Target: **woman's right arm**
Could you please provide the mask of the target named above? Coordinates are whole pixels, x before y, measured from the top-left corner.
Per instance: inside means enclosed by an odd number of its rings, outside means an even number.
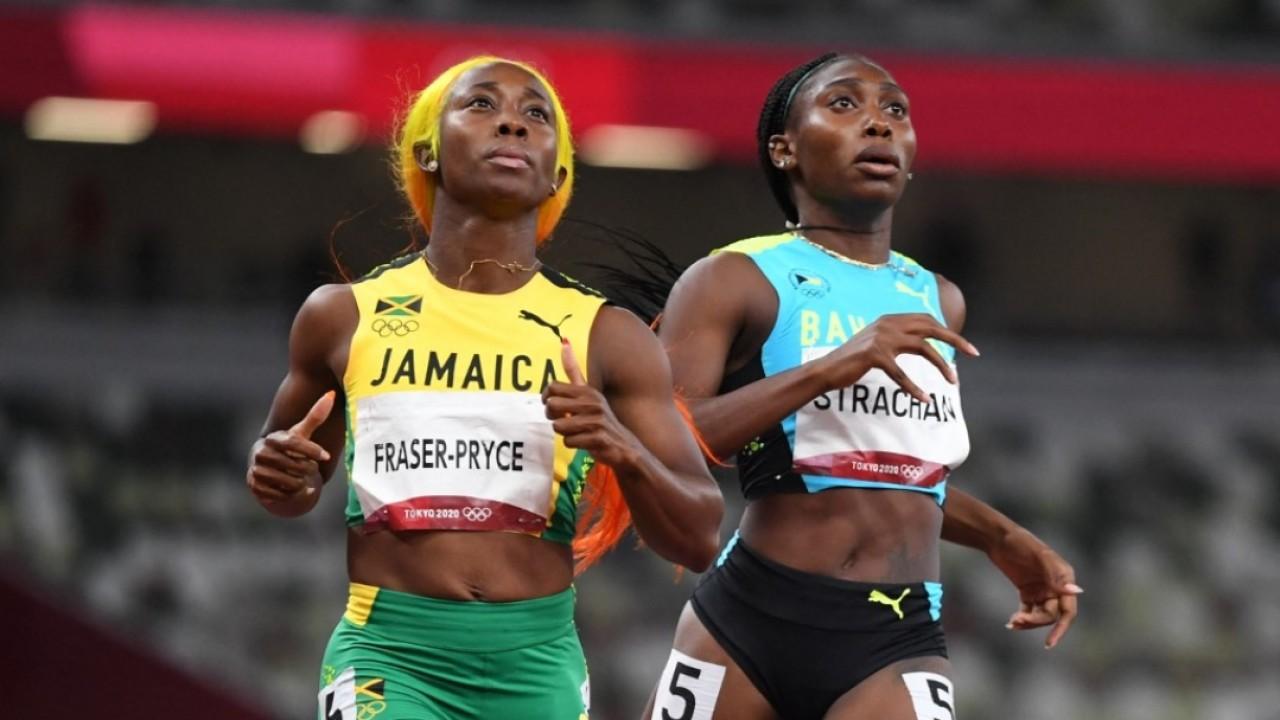
[[[717,396],[727,367],[741,367],[760,350],[776,319],[778,302],[775,290],[746,255],[727,251],[704,259],[693,265],[673,288],[658,331],[670,358],[675,388],[684,396],[703,439],[716,457],[727,457],[826,391],[851,385],[873,367],[883,369],[893,380],[924,402],[930,401],[896,364],[895,358],[902,353],[918,354],[930,360],[950,379],[953,375],[943,358],[925,341],[933,337],[975,354],[970,344],[926,314],[884,315],[828,355]]]
[[[689,268],[672,289],[659,326],[659,334],[670,360],[674,387],[684,398],[702,438],[716,457],[727,457],[826,389],[823,380],[810,363],[750,384],[723,395],[718,395],[726,370],[744,365],[760,349],[778,310],[775,291],[749,258],[738,253],[726,252],[704,258]]]
[[[350,286],[334,284],[320,287],[309,296],[297,314],[290,334],[288,372],[277,391],[260,437],[251,448],[246,481],[258,502],[271,513],[287,518],[307,513],[317,503],[322,485],[332,474],[342,456],[345,440],[345,415],[340,405],[344,400],[338,374],[345,365],[344,351],[358,315]]]

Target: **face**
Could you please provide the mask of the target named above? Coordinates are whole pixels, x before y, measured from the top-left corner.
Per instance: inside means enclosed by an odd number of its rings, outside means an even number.
[[[466,204],[480,204],[512,213],[527,212],[539,206],[564,178],[558,176],[556,164],[557,144],[555,110],[547,90],[534,76],[514,65],[497,63],[473,69],[458,78],[447,100],[441,121],[438,190]]]
[[[786,133],[772,137],[770,148],[771,160],[789,173],[797,199],[804,192],[821,203],[836,205],[851,202],[891,205],[901,196],[916,153],[916,138],[910,119],[908,97],[884,69],[863,60],[844,58],[829,63],[804,81],[791,105]]]

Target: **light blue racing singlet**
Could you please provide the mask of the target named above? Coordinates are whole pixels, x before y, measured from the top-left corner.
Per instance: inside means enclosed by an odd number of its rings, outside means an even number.
[[[900,354],[896,362],[932,400],[922,404],[879,369],[872,369],[851,386],[822,394],[739,451],[739,474],[747,499],[780,492],[816,492],[833,488],[884,488],[930,493],[942,505],[948,474],[968,456],[969,442],[957,385],[950,384],[934,365],[920,355]],[[885,314],[928,313],[945,325],[935,275],[904,255],[893,251],[887,266],[863,266],[833,256],[799,236],[788,234],[745,239],[714,252],[738,252],[752,259],[779,297],[777,319],[760,352],[748,365],[726,377],[721,392],[727,392],[826,355]],[[954,369],[954,347],[933,340],[929,341]]]

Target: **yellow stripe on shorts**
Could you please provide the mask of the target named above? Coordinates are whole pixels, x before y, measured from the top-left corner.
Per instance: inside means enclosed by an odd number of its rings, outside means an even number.
[[[363,626],[367,623],[375,602],[379,589],[373,586],[351,582],[349,586],[349,596],[346,610],[344,616],[346,620],[358,626]]]

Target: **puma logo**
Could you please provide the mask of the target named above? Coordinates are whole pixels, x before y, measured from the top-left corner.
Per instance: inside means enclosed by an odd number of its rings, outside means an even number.
[[[928,287],[921,291],[916,291],[901,281],[897,281],[894,288],[899,292],[920,299],[924,305],[925,309],[931,313],[936,314],[929,297],[929,292]]]
[[[868,597],[868,601],[874,603],[883,604],[889,606],[897,616],[899,620],[904,619],[904,614],[901,609],[900,605],[903,600],[910,592],[911,588],[905,588],[900,596],[896,599],[892,599],[880,590],[873,590]]]
[[[572,316],[572,314],[567,314],[557,323],[553,324],[548,322],[531,311],[525,310],[521,310],[519,314],[519,318],[531,321],[538,325],[545,327],[552,331],[559,340],[563,341],[564,339],[559,328]]]

